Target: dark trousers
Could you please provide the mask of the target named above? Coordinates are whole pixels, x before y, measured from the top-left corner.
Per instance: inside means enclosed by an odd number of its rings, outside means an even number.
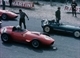
[[[10,7],[12,7],[12,1],[9,1]]]
[[[72,8],[72,14],[74,17],[74,14],[76,18],[76,8]]]
[[[60,22],[60,18],[56,18],[56,23],[59,23]]]
[[[72,15],[74,16],[75,15],[76,17],[76,10],[72,10]]]
[[[24,29],[26,29],[25,19],[20,18],[19,25],[22,29],[22,22],[24,26]]]
[[[5,1],[2,1],[3,5],[2,6],[3,10],[5,10]]]

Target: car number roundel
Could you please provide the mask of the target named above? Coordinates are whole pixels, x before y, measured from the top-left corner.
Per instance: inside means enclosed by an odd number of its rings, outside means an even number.
[[[1,29],[1,33],[5,33],[7,31],[7,27],[6,29],[5,27]]]

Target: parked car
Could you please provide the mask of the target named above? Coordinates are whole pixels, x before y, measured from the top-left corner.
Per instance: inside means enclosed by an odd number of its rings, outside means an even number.
[[[56,41],[52,38],[46,35],[39,32],[34,31],[30,31],[22,29],[18,27],[12,26],[4,26],[6,27],[2,27],[0,31],[1,35],[1,40],[6,43],[13,41],[15,41],[23,43],[29,43],[33,46],[31,47],[37,48],[41,46],[41,45],[50,46],[55,43],[53,42]]]
[[[75,26],[67,24],[61,23],[57,23],[53,20],[42,20],[41,23],[41,27],[42,27],[44,32],[49,33],[53,31],[57,31],[66,32],[73,34],[76,38],[79,38],[80,36],[80,27],[79,26]]]
[[[0,18],[2,18],[4,20],[10,19],[14,19],[14,18],[18,17],[18,15],[10,11],[6,10],[1,10],[0,8]]]

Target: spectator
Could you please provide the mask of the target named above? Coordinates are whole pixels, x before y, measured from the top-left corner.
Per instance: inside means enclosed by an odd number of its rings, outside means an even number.
[[[6,1],[2,0],[2,5],[3,3],[2,8],[4,11],[5,9],[5,2]]]
[[[60,7],[58,7],[57,11],[55,13],[56,19],[56,23],[60,23],[59,22],[61,18],[61,16]]]
[[[26,28],[25,19],[25,15],[28,19],[29,20],[28,16],[20,9],[19,10],[20,18],[19,22],[19,26],[22,28],[21,24],[22,26],[22,22],[24,25],[25,30]]]
[[[76,14],[76,10],[77,2],[76,4],[75,0],[73,0],[71,4],[72,10],[72,14],[74,17],[74,14],[76,18],[77,17]]]
[[[9,0],[10,7],[12,7],[12,4],[13,0]]]

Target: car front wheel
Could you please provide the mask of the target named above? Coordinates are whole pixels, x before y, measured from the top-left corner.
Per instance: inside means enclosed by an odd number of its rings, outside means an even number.
[[[40,44],[41,43],[37,40],[32,40],[31,45],[33,46],[31,47],[38,48],[39,48]]]
[[[2,14],[2,19],[5,20],[9,17],[5,14]]]
[[[4,33],[2,34],[1,35],[1,40],[4,42],[9,42],[10,39],[8,34]]]
[[[49,33],[51,32],[51,27],[47,26],[46,25],[43,29],[44,32]]]
[[[75,31],[74,33],[74,37],[79,38],[80,36],[80,32],[79,31]]]

